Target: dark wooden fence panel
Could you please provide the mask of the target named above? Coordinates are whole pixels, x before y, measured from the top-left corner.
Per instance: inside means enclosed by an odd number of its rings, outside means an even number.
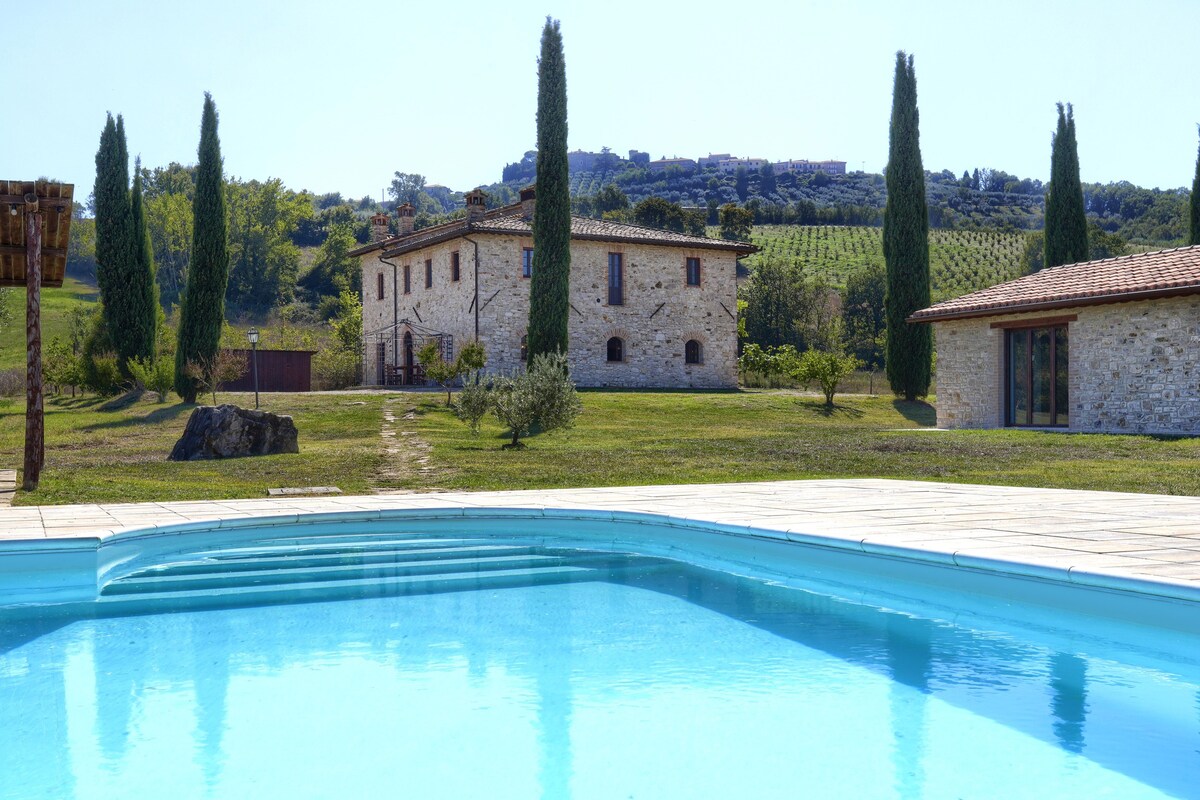
[[[257,350],[258,388],[260,392],[304,392],[311,391],[311,358],[315,351]],[[233,351],[246,359],[247,370],[238,380],[223,383],[220,388],[226,391],[254,391],[253,352],[247,349]]]

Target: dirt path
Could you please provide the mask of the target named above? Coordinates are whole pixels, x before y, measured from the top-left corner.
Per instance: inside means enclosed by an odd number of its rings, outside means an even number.
[[[386,400],[383,405],[383,417],[381,431],[381,445],[383,458],[378,477],[380,483],[385,485],[377,488],[376,493],[414,493],[418,491],[438,491],[429,489],[399,489],[397,485],[417,478],[423,485],[436,470],[430,463],[432,450],[431,445],[420,437],[415,430],[416,407],[408,396],[400,395]]]

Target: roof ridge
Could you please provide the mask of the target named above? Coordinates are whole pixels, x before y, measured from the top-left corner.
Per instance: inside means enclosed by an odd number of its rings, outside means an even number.
[[[1073,262],[1043,268],[1042,270],[1019,277],[1029,277],[1050,270],[1056,270],[1066,267],[1079,266],[1087,264],[1102,264],[1119,261],[1126,259],[1131,259],[1176,252],[1200,248],[1200,244],[1194,245],[1184,245],[1176,247],[1135,253],[1129,253],[1118,256],[1112,256],[1107,258]]]

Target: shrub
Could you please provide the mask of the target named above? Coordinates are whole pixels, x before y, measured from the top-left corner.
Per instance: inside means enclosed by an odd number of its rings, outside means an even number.
[[[185,365],[185,375],[197,389],[199,393],[212,393],[214,406],[217,404],[217,391],[221,383],[236,380],[246,373],[248,363],[246,356],[224,348],[219,350],[211,357],[200,355]]]
[[[469,425],[473,436],[479,436],[481,420],[492,409],[492,398],[489,384],[482,376],[479,370],[473,370],[465,375],[463,379],[463,385],[453,406],[456,417]]]
[[[358,352],[338,348],[322,350],[315,355],[312,363],[318,389],[342,389],[358,385],[362,366],[362,355]]]
[[[832,407],[835,393],[839,383],[864,363],[853,356],[835,352],[807,350],[789,371],[798,381],[806,385],[817,383],[824,394],[826,407]]]
[[[419,349],[416,355],[418,361],[421,365],[427,378],[439,384],[447,393],[446,406],[451,407],[451,387],[460,377],[472,371],[482,369],[486,360],[483,345],[474,340],[464,347],[452,362],[446,362],[442,356],[441,343],[437,340],[432,340]]]
[[[19,368],[11,368],[13,369],[0,370],[0,396],[9,397],[15,397],[24,393],[26,388],[26,370]]]
[[[84,383],[81,359],[72,348],[70,343],[60,337],[55,337],[47,346],[43,355],[43,374],[46,381],[54,385],[60,391],[63,386],[79,386]]]
[[[508,428],[511,440],[504,448],[524,448],[520,437],[528,434],[535,424],[542,433],[572,426],[581,409],[574,383],[570,379],[567,357],[561,353],[536,355],[527,370],[494,377],[490,391],[483,390],[477,385],[471,387],[468,393],[470,408],[455,412],[469,424],[483,402],[479,393],[485,392],[490,402],[490,408],[500,423]],[[476,372],[474,381],[478,384],[480,380]],[[473,429],[477,429],[478,421],[473,424]]]
[[[123,384],[123,377],[120,372],[116,355],[112,352],[86,354],[83,364],[83,387],[88,390],[100,395],[112,395],[120,392]]]
[[[158,396],[158,403],[166,402],[167,395],[174,385],[174,366],[173,359],[160,357],[153,360],[146,358],[133,358],[126,364],[133,380],[139,388],[155,392]]]

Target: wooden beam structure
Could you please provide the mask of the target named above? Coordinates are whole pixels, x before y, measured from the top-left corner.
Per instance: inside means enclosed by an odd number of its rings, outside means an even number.
[[[42,267],[42,252],[41,243],[44,212],[40,212],[37,194],[26,194],[25,211],[27,257],[26,262],[27,311],[26,315],[27,335],[27,374],[26,431],[23,472],[23,489],[30,492],[37,488],[44,463],[44,403],[42,379],[40,310],[40,294]]]
[[[43,214],[41,237],[42,253],[42,269],[41,286],[46,287],[60,287],[65,276],[70,224],[73,213],[73,185],[53,183],[45,181],[18,181],[0,180],[0,287],[26,288],[26,250],[24,212],[26,194],[35,194],[39,201],[39,213]]]
[[[40,291],[43,286],[61,286],[64,279],[70,226],[73,209],[73,185],[44,182],[0,181],[0,286],[23,286],[26,290],[27,365],[26,428],[22,487],[29,492],[37,488],[45,458],[40,309]]]

